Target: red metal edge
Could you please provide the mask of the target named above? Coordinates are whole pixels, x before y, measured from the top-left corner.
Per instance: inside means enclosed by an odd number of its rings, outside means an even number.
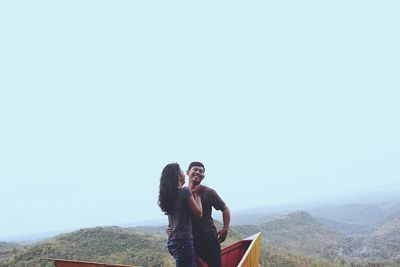
[[[59,267],[67,266],[76,267],[83,266],[87,266],[106,267],[136,267],[138,266],[128,265],[115,264],[107,263],[103,263],[86,261],[68,260],[62,259],[48,258],[44,258],[42,259],[52,261],[54,262],[56,267],[61,266]]]

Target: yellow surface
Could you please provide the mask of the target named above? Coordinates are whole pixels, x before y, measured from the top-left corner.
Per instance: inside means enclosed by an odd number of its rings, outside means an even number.
[[[238,267],[258,267],[259,265],[259,260],[261,245],[261,241],[262,235],[261,237],[261,232],[258,233],[248,238],[247,240],[252,240],[252,242],[246,252],[241,261],[239,262]]]

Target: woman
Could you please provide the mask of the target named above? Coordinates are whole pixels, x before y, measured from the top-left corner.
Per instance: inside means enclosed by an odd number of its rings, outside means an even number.
[[[197,217],[202,217],[202,209],[200,193],[201,187],[195,188],[195,198],[188,188],[182,186],[185,182],[185,175],[177,163],[172,163],[165,166],[161,174],[158,204],[163,212],[168,215],[169,225],[172,231],[169,235],[167,247],[170,253],[175,259],[177,267],[194,267],[194,251],[192,230],[191,217],[192,214]]]

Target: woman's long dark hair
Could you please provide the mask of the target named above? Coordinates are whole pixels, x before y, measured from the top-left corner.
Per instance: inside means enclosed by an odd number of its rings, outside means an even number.
[[[179,164],[175,163],[172,163],[165,166],[161,174],[160,181],[159,193],[158,204],[161,209],[166,215],[171,214],[173,208],[177,197],[178,186],[179,182],[180,168]]]

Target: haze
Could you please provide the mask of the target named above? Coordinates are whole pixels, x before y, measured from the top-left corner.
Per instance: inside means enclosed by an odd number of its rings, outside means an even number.
[[[400,171],[399,82],[400,64],[398,26],[400,22],[398,1],[337,1],[235,2],[229,1],[190,3],[186,2],[72,1],[61,3],[50,1],[21,1],[0,3],[0,126],[0,237],[165,218],[157,205],[159,174],[166,163],[178,162],[185,171],[191,161],[200,159],[206,166],[205,184],[215,188],[233,211],[265,206],[316,200],[331,196],[367,191],[398,184]]]

